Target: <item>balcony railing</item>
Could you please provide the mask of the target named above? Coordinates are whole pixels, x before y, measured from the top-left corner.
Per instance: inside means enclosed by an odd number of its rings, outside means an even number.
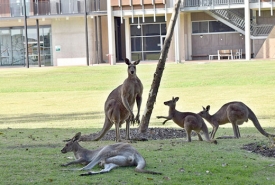
[[[211,6],[228,5],[240,4],[244,4],[244,0],[185,0],[184,3],[184,7],[196,7]]]
[[[46,1],[30,2],[26,2],[26,8],[27,16],[49,15],[68,14],[84,14],[85,9],[84,4],[84,0],[61,0],[57,1]],[[24,10],[23,3],[21,2],[19,3],[0,3],[0,17],[19,17],[24,15]],[[87,13],[92,12],[94,12],[107,11],[107,5],[105,1],[99,0],[86,0],[87,9]]]
[[[247,0],[184,0],[183,7],[204,7],[215,6],[230,5],[245,4],[243,3]],[[275,0],[249,0],[250,4],[251,3],[268,2],[275,1]]]

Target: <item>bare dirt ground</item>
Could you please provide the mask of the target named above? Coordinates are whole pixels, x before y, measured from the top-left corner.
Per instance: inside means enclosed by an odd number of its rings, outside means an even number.
[[[242,149],[253,152],[254,153],[256,153],[266,157],[271,157],[275,158],[275,148],[269,148],[269,147],[265,145],[261,145],[257,143],[252,143],[244,145],[241,149]]]
[[[142,134],[139,133],[137,128],[133,128],[135,129],[130,129],[130,134],[132,139],[137,140],[143,141],[150,140],[158,140],[169,139],[182,138],[186,138],[186,133],[184,129],[163,128],[148,128],[147,132]],[[270,148],[265,145],[261,145],[257,143],[250,143],[245,145],[240,149],[242,149],[255,153],[259,154],[266,157],[271,157],[275,158],[275,148]],[[113,130],[109,130],[101,140],[115,140],[115,131]],[[98,133],[91,133],[93,134],[81,136],[81,140],[84,141],[90,141],[98,135]],[[125,129],[120,129],[122,139],[125,139]],[[195,132],[194,135],[196,135]]]

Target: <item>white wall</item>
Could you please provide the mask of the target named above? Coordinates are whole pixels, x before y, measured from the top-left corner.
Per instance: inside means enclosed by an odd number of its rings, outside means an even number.
[[[76,18],[70,17],[68,21],[66,18],[61,18],[52,20],[52,38],[53,58],[53,62],[54,66],[61,65],[86,65],[86,54],[85,31],[85,26],[84,17],[80,17]],[[56,51],[56,47],[60,47],[60,51]]]

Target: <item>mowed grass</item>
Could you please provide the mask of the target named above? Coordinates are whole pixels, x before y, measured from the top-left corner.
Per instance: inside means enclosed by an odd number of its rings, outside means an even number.
[[[122,83],[127,76],[127,68],[125,64],[119,64],[115,66],[104,65],[85,67],[63,67],[25,68],[0,68],[0,148],[0,168],[1,184],[275,184],[275,158],[267,158],[239,149],[245,144],[256,142],[260,144],[270,145],[270,141],[259,133],[250,121],[241,126],[240,130],[242,138],[237,140],[218,140],[218,145],[198,141],[196,136],[191,143],[185,142],[185,138],[180,139],[158,140],[132,143],[145,158],[147,162],[147,169],[162,172],[164,175],[136,174],[133,167],[116,169],[108,174],[86,177],[77,176],[82,172],[74,171],[64,171],[63,169],[82,167],[78,165],[64,168],[59,165],[70,161],[73,154],[61,154],[60,150],[64,145],[63,139],[71,138],[75,133],[81,131],[84,135],[101,130],[104,119],[103,107],[108,94],[116,87]],[[201,106],[211,105],[210,113],[214,113],[225,103],[232,101],[241,101],[248,105],[257,116],[263,128],[270,133],[275,133],[275,61],[269,61],[257,61],[209,63],[191,62],[181,64],[167,63],[164,72],[149,126],[154,127],[170,127],[179,128],[171,121],[162,126],[162,120],[157,120],[156,115],[168,115],[168,107],[164,106],[163,102],[176,96],[180,98],[177,104],[177,110],[197,112],[202,110]],[[141,63],[137,68],[137,73],[144,86],[143,102],[140,112],[143,113],[157,63],[151,64]],[[97,142],[84,142],[80,144],[91,149],[114,143],[114,141],[101,141]],[[231,124],[220,127],[215,137],[223,135],[233,135]],[[207,123],[210,131],[212,127]]]

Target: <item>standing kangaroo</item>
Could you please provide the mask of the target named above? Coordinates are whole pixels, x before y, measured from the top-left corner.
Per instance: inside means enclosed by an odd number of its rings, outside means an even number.
[[[140,123],[139,115],[140,117],[140,108],[142,101],[143,86],[140,80],[136,74],[136,65],[139,65],[140,60],[136,61],[132,64],[126,57],[125,62],[128,66],[128,77],[123,84],[119,86],[110,93],[105,103],[104,112],[105,110],[105,120],[103,128],[99,136],[94,139],[94,141],[98,141],[105,135],[107,131],[109,131],[113,124],[115,124],[116,134],[116,140],[117,142],[121,141],[120,136],[120,132],[119,128],[124,121],[126,121],[126,139],[129,140],[130,138],[130,130],[129,132],[130,122],[135,123],[135,122]],[[134,119],[133,108],[135,100],[138,108],[136,117]]]
[[[157,116],[158,120],[159,118],[163,118],[167,119],[162,123],[164,124],[169,120],[173,120],[176,124],[185,129],[187,133],[187,141],[190,142],[191,142],[191,133],[193,129],[197,134],[200,141],[202,141],[203,140],[200,134],[200,131],[203,131],[205,137],[207,141],[213,143],[217,144],[217,141],[215,140],[210,140],[208,132],[208,129],[205,123],[201,117],[197,114],[190,112],[180,112],[176,110],[176,103],[179,99],[178,97],[174,98],[173,96],[172,100],[171,100],[164,102],[164,106],[165,105],[169,106],[169,114],[167,117],[163,116]]]
[[[78,141],[81,137],[81,133],[79,131],[72,139],[67,142],[65,146],[61,151],[62,153],[73,152],[76,159],[75,161],[70,162],[66,164],[62,164],[61,166],[67,166],[73,164],[86,163],[87,165],[79,170],[89,170],[98,164],[99,164],[105,167],[101,171],[95,172],[90,171],[89,173],[81,174],[82,176],[86,175],[90,175],[106,173],[112,170],[113,168],[121,166],[125,167],[126,166],[136,166],[135,170],[136,172],[154,174],[161,174],[161,173],[145,170],[146,162],[144,158],[140,155],[134,147],[127,143],[117,143],[112,145],[108,145],[98,149],[94,150],[89,150],[84,148],[79,145]]]
[[[213,129],[211,133],[211,138],[213,139],[219,127],[219,125],[222,125],[228,123],[232,123],[233,129],[234,134],[235,138],[241,138],[239,130],[238,125],[241,125],[249,119],[253,122],[254,125],[260,133],[267,137],[271,136],[273,137],[275,136],[265,132],[259,123],[259,122],[256,116],[250,108],[243,103],[241,102],[230,102],[225,104],[213,115],[210,115],[209,112],[210,108],[209,104],[205,109],[203,106],[203,112],[202,110],[199,114],[200,116],[205,119],[212,125]]]

